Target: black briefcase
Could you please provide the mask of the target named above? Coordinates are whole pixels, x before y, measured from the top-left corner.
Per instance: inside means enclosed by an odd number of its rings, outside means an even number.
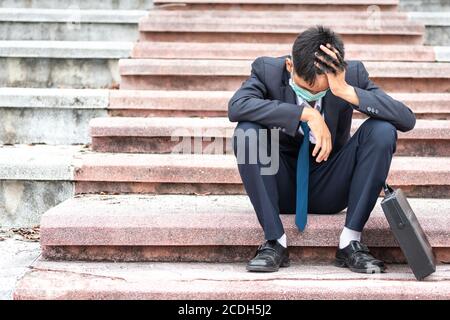
[[[385,182],[384,189],[385,196],[381,203],[382,208],[392,231],[414,274],[417,280],[421,280],[436,271],[436,260],[429,242],[412,209],[408,202],[406,197],[401,189],[393,189]]]

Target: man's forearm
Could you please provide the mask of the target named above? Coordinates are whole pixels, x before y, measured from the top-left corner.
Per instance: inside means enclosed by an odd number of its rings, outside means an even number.
[[[307,122],[311,120],[315,115],[319,115],[320,117],[320,114],[316,109],[304,107],[300,117],[300,121]]]
[[[344,100],[352,104],[352,105],[359,106],[359,99],[353,86],[349,85],[348,85],[341,89],[340,89],[336,92],[334,94]]]

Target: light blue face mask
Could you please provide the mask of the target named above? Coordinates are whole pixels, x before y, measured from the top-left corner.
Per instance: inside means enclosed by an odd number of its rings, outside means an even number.
[[[307,90],[300,87],[294,83],[293,78],[293,72],[291,72],[291,78],[289,79],[289,83],[296,95],[306,101],[316,101],[325,96],[329,89],[323,91],[317,92],[319,93],[314,94]]]

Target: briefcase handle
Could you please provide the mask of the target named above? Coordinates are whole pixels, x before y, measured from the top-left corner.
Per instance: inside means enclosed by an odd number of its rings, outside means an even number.
[[[392,215],[393,219],[395,220],[396,224],[399,229],[403,229],[407,224],[407,221],[404,220],[402,215],[399,212],[400,209],[397,208],[396,212],[397,213]],[[394,189],[385,182],[383,186],[385,195],[385,199],[394,193]],[[394,203],[395,205],[395,200]]]
[[[394,191],[392,187],[391,187],[385,182],[383,187],[385,195],[388,196],[392,194],[393,192],[394,194]]]

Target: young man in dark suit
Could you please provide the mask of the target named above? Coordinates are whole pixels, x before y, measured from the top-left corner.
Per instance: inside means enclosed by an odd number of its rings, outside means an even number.
[[[296,213],[295,220],[300,232],[306,228],[307,213],[327,214],[340,212],[347,207],[347,213],[336,254],[335,265],[348,268],[355,272],[372,273],[385,271],[384,263],[372,256],[367,247],[360,242],[361,233],[376,202],[389,171],[392,157],[396,150],[397,130],[405,132],[414,128],[416,119],[413,111],[401,102],[394,99],[372,82],[362,62],[344,60],[344,46],[340,37],[329,29],[320,26],[309,29],[300,34],[293,44],[292,55],[275,58],[271,57],[259,57],[252,64],[251,74],[229,101],[228,114],[230,121],[238,122],[233,137],[234,152],[238,159],[238,167],[243,183],[265,235],[265,240],[247,266],[248,271],[272,272],[290,264],[286,238],[279,213]],[[369,116],[351,138],[350,133],[353,109]],[[268,165],[261,157],[261,150],[278,159],[276,170],[268,173],[263,171]],[[264,130],[268,136],[259,135]],[[255,160],[251,162],[252,152]]]

